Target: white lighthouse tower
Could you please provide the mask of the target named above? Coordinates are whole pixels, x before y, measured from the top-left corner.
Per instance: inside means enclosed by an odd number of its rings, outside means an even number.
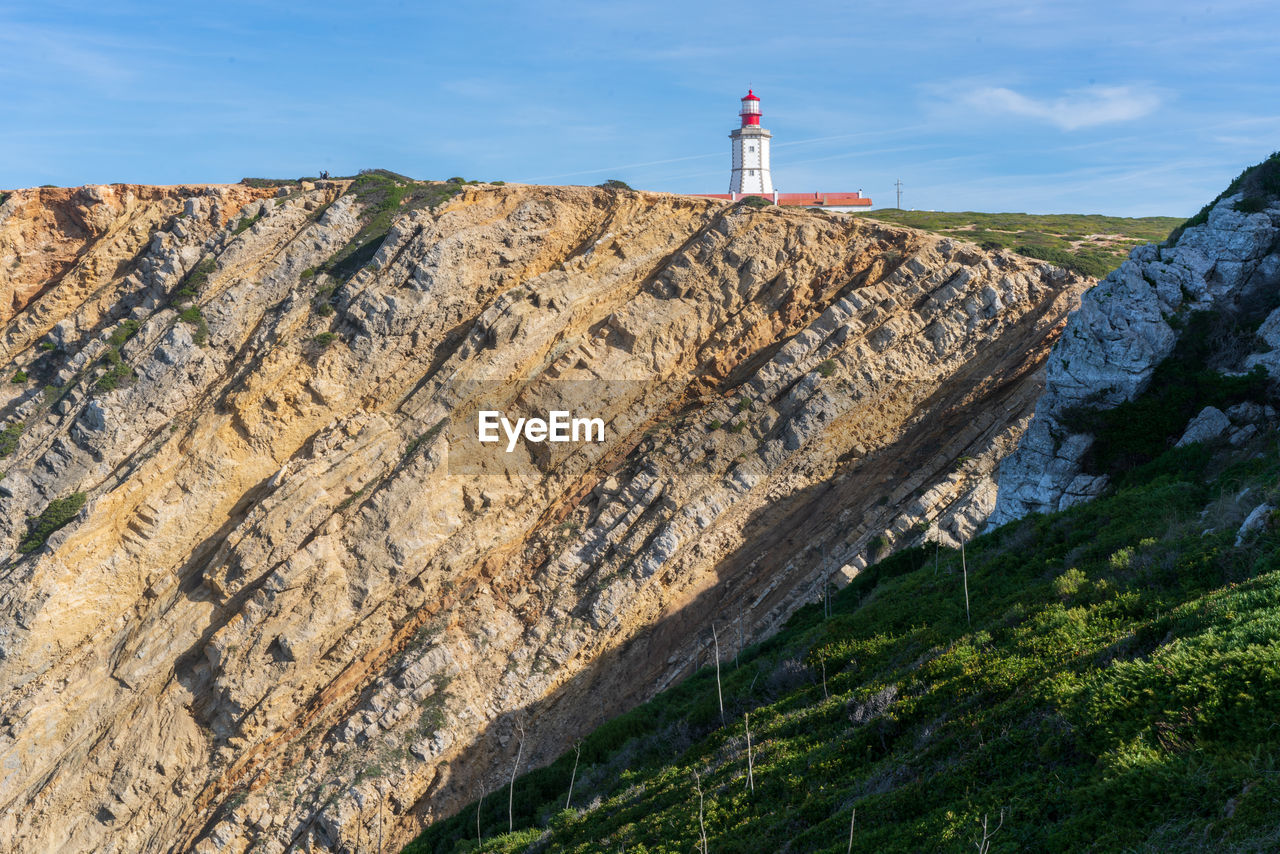
[[[741,99],[741,126],[731,132],[732,162],[730,193],[774,193],[770,172],[769,150],[771,133],[760,126],[760,100],[750,89],[747,96]]]

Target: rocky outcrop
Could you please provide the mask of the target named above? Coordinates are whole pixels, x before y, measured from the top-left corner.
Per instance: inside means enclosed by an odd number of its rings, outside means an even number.
[[[117,264],[134,259],[150,242],[155,231],[177,217],[194,220],[197,209],[201,218],[222,226],[248,202],[268,196],[271,192],[242,186],[174,186],[116,185],[73,188],[46,188],[18,190],[7,194],[0,208],[0,323],[6,323],[46,291],[59,290],[58,299],[78,301],[97,287],[109,284],[117,272]],[[58,287],[71,270],[75,273],[65,287]],[[31,316],[58,312],[34,309]],[[180,228],[192,223],[172,223]]]
[[[240,189],[190,191],[142,243],[89,242],[54,283],[35,287],[2,331],[6,372],[29,378],[0,384],[0,412],[12,438],[0,482],[0,836],[10,851],[366,851],[380,829],[388,847],[503,781],[519,746],[522,764],[548,762],[579,735],[707,661],[713,623],[727,652],[774,629],[796,608],[896,544],[969,536],[995,502],[993,472],[1029,420],[1048,349],[1089,280],[1008,254],[848,216],[778,209],[756,211],[693,198],[576,188],[472,187],[439,209],[402,211],[370,260],[349,278],[330,276],[328,262],[363,241],[378,203],[334,186],[245,200]],[[525,443],[509,456],[474,443],[476,410],[547,411],[564,403],[606,421],[606,442],[560,452]],[[78,495],[85,501],[65,527],[17,551],[45,510]]]
[[[1280,204],[1252,214],[1236,210],[1245,197],[1235,193],[1219,200],[1211,209],[1206,223],[1186,229],[1172,246],[1148,245],[1135,249],[1121,267],[1084,295],[1080,309],[1072,317],[1048,360],[1045,392],[1016,452],[1001,464],[996,505],[989,522],[992,528],[1030,513],[1059,510],[1099,494],[1106,485],[1105,477],[1083,474],[1081,464],[1094,439],[1089,434],[1073,433],[1063,415],[1078,407],[1110,408],[1145,390],[1157,365],[1174,350],[1178,321],[1190,311],[1229,307],[1259,288],[1275,286],[1280,280]],[[1274,350],[1272,329],[1280,329],[1280,311],[1264,323],[1263,343]],[[1268,353],[1251,355],[1241,369],[1270,364],[1278,356]]]

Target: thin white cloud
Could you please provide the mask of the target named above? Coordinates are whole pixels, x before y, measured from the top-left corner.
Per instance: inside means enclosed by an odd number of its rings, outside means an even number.
[[[1046,121],[1068,131],[1094,126],[1135,120],[1150,114],[1160,107],[1164,98],[1155,90],[1132,86],[1103,86],[1099,85],[1069,91],[1060,97],[1037,99],[1004,87],[984,87],[960,96],[962,105],[988,114],[1016,116]]]

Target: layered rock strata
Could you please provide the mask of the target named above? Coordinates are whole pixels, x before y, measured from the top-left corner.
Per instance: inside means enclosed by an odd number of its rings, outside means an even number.
[[[144,241],[86,237],[51,281],[3,279],[18,312],[3,325],[0,411],[12,441],[0,465],[0,836],[10,851],[351,851],[403,843],[424,824],[501,785],[518,750],[525,765],[550,761],[574,738],[708,661],[713,625],[724,655],[774,629],[796,608],[896,544],[968,536],[992,508],[995,468],[1029,420],[1049,347],[1090,281],[1041,263],[863,219],[796,210],[753,211],[705,200],[587,188],[473,187],[439,209],[400,214],[371,261],[346,281],[320,271],[355,238],[371,213],[337,186],[261,200],[241,188],[191,188],[118,214],[155,223]],[[568,389],[608,425],[604,444],[553,456],[526,444],[489,474],[466,443],[476,408],[539,409]],[[28,225],[31,201],[11,199],[0,212],[0,228],[27,228],[24,246],[56,244],[58,224]],[[46,509],[82,494],[85,504],[41,546],[29,537]]]

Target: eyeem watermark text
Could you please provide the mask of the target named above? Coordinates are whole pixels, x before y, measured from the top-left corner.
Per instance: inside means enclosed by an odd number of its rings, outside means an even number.
[[[498,410],[479,410],[477,425],[478,440],[482,443],[498,443],[501,439],[499,429],[507,440],[506,453],[513,452],[521,436],[529,443],[605,442],[605,424],[603,418],[572,417],[568,410],[552,410],[548,412],[548,419],[518,417],[514,423]]]

